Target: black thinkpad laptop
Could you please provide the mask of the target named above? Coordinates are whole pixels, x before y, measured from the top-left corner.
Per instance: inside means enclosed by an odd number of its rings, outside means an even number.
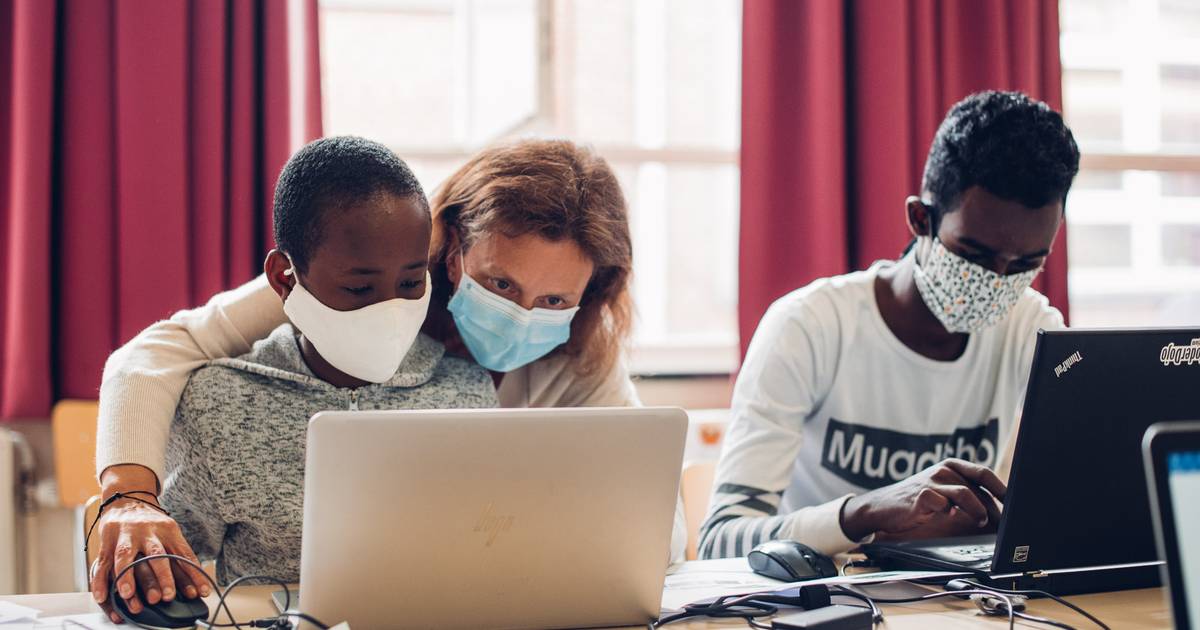
[[[1039,332],[1005,501],[997,535],[988,536],[863,545],[868,556],[886,568],[970,571],[995,583],[1024,588],[1040,588],[1063,594],[1142,587],[1160,584],[1158,559],[1141,455],[1142,434],[1155,422],[1193,418],[1200,389],[1200,328],[1184,329],[1070,330]]]

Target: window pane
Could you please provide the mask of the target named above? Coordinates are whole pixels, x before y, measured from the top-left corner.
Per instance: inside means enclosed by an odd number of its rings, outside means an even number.
[[[1163,33],[1168,37],[1182,37],[1195,38],[1200,36],[1200,4],[1194,0],[1160,0],[1160,22],[1163,27]]]
[[[431,203],[438,187],[456,170],[465,162],[465,158],[461,159],[410,158],[404,159],[417,177]],[[404,152],[401,148],[397,153],[404,157]]]
[[[667,280],[671,288],[667,314],[671,336],[703,338],[718,342],[736,343],[737,266],[729,263],[737,260],[738,218],[738,169],[730,166],[679,166],[669,168],[667,174],[669,235],[668,254],[670,262]],[[704,243],[705,247],[695,247],[695,243]]]
[[[567,16],[565,72],[569,74],[568,112],[571,136],[600,145],[629,144],[651,148],[677,146],[737,149],[740,126],[740,1],[726,0],[557,0],[554,6]]]
[[[1069,268],[1129,267],[1132,261],[1130,235],[1130,228],[1126,225],[1070,225],[1068,239]]]
[[[1200,198],[1200,174],[1192,173],[1177,173],[1164,173],[1162,176],[1162,192],[1164,196],[1171,197],[1195,197]]]
[[[740,40],[738,32],[727,25],[740,20],[740,3],[727,0],[671,0],[665,5],[668,12],[666,39],[667,44],[666,139],[668,143],[689,146],[708,146],[735,150],[739,145],[740,121]]]
[[[486,2],[457,3],[450,0],[321,0],[321,52],[326,135],[351,134],[364,135],[397,147],[436,149],[481,145],[513,129],[536,114],[538,93],[537,78],[538,25],[535,0],[490,0]]]
[[[1128,13],[1127,8],[1129,0],[1063,0],[1060,10],[1061,16],[1061,28],[1064,33],[1092,35],[1117,31],[1126,22]]]
[[[555,3],[569,16],[567,40],[571,43],[564,60],[569,77],[568,115],[571,136],[582,141],[613,144],[631,144],[634,139],[634,70],[633,31],[634,9],[633,0],[579,0]]]
[[[1132,166],[1143,155],[1200,155],[1200,49],[1200,3],[1193,0],[1060,0],[1065,116],[1085,154],[1109,153],[1106,162],[1119,164],[1126,153]],[[1072,189],[1067,209],[1070,300],[1073,326],[1140,326],[1200,323],[1200,174],[1190,172],[1102,171],[1082,171]]]
[[[731,370],[736,363],[737,204],[740,89],[741,0],[320,0],[326,134],[355,133],[384,141],[409,162],[429,195],[480,147],[496,141],[522,137],[565,137],[595,146],[611,163],[628,198],[635,251],[634,288],[639,316],[635,356],[644,357],[658,369],[683,372]],[[688,361],[650,356],[647,348],[680,349]]]
[[[1162,231],[1164,264],[1171,266],[1194,267],[1200,274],[1200,221],[1194,224],[1168,224],[1163,226]]]
[[[451,140],[454,130],[454,92],[452,79],[455,75],[455,33],[453,12],[432,10],[413,12],[380,8],[357,8],[350,6],[325,7],[322,13],[321,35],[322,88],[325,135],[362,135],[392,145],[419,146],[439,146]]]
[[[1185,145],[1200,146],[1200,65],[1164,65],[1161,70],[1162,90],[1162,139],[1164,145]]]
[[[1118,144],[1122,141],[1121,72],[1116,70],[1070,69],[1064,71],[1063,82],[1065,115],[1078,142],[1082,144],[1092,144],[1099,143]]]
[[[1113,191],[1122,189],[1122,172],[1116,171],[1083,170],[1079,172],[1071,187],[1073,191]]]
[[[1070,297],[1073,326],[1142,326],[1179,324],[1187,305],[1200,309],[1200,184],[1200,175],[1136,171],[1097,173],[1084,171],[1070,195],[1067,213]],[[1106,187],[1115,181],[1121,182],[1117,189]],[[1088,185],[1100,181],[1105,187]]]

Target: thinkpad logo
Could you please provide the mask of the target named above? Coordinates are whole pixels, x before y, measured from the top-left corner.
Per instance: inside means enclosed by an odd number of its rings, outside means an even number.
[[[998,420],[993,418],[980,426],[960,429],[948,434],[912,434],[852,424],[830,418],[823,445],[822,467],[843,479],[864,488],[874,489],[902,480],[947,458],[959,458],[989,467],[995,466],[998,437]]]
[[[515,516],[511,515],[499,515],[494,513],[494,505],[490,503],[485,507],[473,531],[477,533],[482,533],[486,535],[485,547],[490,547],[501,533],[509,531],[512,527],[515,521]]]
[[[1057,366],[1055,367],[1054,372],[1057,378],[1061,378],[1062,374],[1066,373],[1069,369],[1077,363],[1083,360],[1080,352],[1076,351],[1065,360]]]
[[[1160,353],[1160,360],[1164,366],[1171,366],[1188,365],[1200,363],[1200,338],[1190,340],[1190,345],[1184,346],[1178,346],[1171,342],[1167,346],[1163,347]]]

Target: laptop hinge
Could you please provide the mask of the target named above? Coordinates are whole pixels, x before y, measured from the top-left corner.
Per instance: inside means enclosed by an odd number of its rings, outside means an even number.
[[[1032,571],[1023,574],[1027,577],[1035,579],[1040,578],[1048,577],[1050,574],[1042,570]]]

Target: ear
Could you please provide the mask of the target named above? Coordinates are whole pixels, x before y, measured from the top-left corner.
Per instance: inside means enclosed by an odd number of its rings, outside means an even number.
[[[932,229],[932,216],[930,208],[917,196],[910,196],[906,198],[905,206],[906,214],[906,222],[911,233],[914,237],[933,236]]]
[[[448,278],[453,286],[457,287],[461,279],[463,271],[463,257],[466,253],[461,251],[461,242],[456,232],[452,229],[448,229],[447,234],[447,238],[446,257],[445,262],[447,269]]]
[[[277,249],[273,249],[268,254],[264,263],[264,272],[271,287],[282,300],[286,300],[290,293],[296,281],[295,272],[292,268],[292,264],[287,255]]]

